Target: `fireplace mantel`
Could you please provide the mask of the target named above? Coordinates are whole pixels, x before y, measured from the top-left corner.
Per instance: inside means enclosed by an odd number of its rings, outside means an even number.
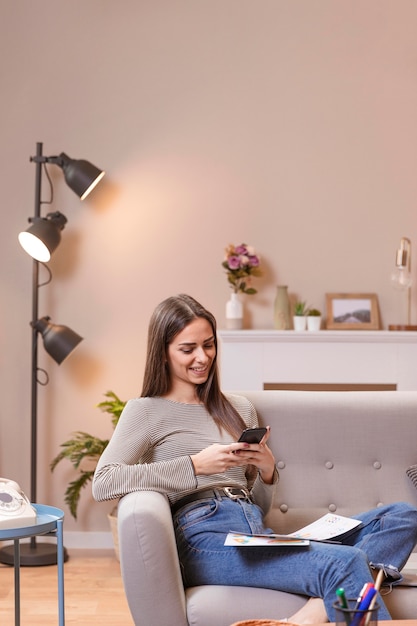
[[[306,332],[266,330],[219,330],[220,370],[223,390],[261,390],[275,384],[279,388],[305,387],[346,385],[369,386],[402,390],[417,390],[417,332],[365,331],[332,331]]]

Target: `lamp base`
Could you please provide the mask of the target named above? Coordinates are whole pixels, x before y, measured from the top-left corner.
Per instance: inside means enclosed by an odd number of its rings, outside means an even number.
[[[57,565],[57,546],[52,543],[37,543],[33,546],[31,543],[20,543],[20,566],[36,566]],[[0,563],[14,566],[14,546],[13,544],[0,549]],[[64,547],[64,563],[68,560],[69,557],[66,549]]]
[[[389,331],[417,331],[417,325],[399,325],[391,324],[387,327]]]

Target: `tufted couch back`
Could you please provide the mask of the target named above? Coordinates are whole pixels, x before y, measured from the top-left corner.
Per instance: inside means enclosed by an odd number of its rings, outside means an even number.
[[[249,392],[236,392],[249,398],[255,406],[262,424],[271,426],[270,446],[274,451],[281,478],[277,496],[268,521],[278,532],[291,532],[328,512],[349,516],[382,504],[403,500],[417,506],[417,489],[405,473],[408,467],[417,463],[417,392],[321,392],[287,391]]]

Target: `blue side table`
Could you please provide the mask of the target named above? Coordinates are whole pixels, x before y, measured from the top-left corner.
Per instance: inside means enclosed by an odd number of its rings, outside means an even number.
[[[58,593],[58,608],[59,626],[65,626],[64,591],[64,557],[63,534],[63,526],[64,512],[57,508],[50,506],[38,504],[32,504],[37,514],[36,523],[30,526],[26,526],[8,529],[0,529],[0,541],[14,540],[14,581],[15,603],[15,626],[20,626],[20,539],[34,537],[40,535],[48,535],[55,536],[57,540]]]

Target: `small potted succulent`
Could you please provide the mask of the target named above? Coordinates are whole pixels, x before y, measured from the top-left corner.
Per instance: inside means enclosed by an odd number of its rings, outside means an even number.
[[[306,330],[307,315],[308,309],[305,301],[296,301],[294,305],[293,325],[295,331],[302,331]]]
[[[316,308],[310,308],[307,313],[307,330],[312,331],[319,331],[321,328],[321,311]]]

